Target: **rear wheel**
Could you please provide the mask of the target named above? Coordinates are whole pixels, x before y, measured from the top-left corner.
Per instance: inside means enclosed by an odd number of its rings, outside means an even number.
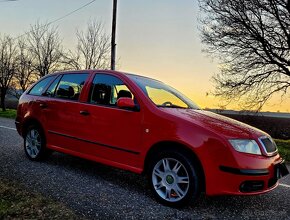
[[[149,171],[149,182],[153,192],[156,198],[162,203],[169,206],[178,207],[186,205],[193,202],[197,199],[200,194],[200,180],[198,176],[196,168],[193,162],[184,155],[176,151],[169,151],[167,152],[162,152],[155,157],[152,161]]]
[[[46,145],[45,136],[43,132],[39,127],[35,125],[30,125],[32,126],[29,126],[25,133],[24,138],[24,150],[26,155],[30,160],[37,161],[44,159],[45,157],[49,155],[50,152],[47,148],[46,150]]]

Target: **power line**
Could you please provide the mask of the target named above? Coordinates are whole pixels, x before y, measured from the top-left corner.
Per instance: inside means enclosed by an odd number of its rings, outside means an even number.
[[[93,0],[80,7],[76,9],[71,12],[68,13],[63,16],[56,19],[46,24],[49,25],[65,18],[78,11],[86,7],[96,1],[97,0]]]
[[[1,0],[0,3],[7,2],[17,1],[19,0]]]
[[[67,17],[84,8],[96,1],[97,0],[93,0],[89,2],[74,10],[60,17],[45,24],[37,28],[37,30],[38,30],[46,26],[50,25],[63,19]],[[30,32],[27,32],[13,39],[17,39],[28,34],[33,31],[28,31]],[[8,1],[18,1],[16,0],[5,0]]]

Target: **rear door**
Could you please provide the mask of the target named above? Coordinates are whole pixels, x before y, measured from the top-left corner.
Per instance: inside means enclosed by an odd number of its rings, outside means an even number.
[[[82,103],[80,103],[80,97],[82,93],[83,88],[89,75],[88,73],[65,73],[67,74],[60,75],[49,87],[46,92],[46,99],[45,108],[43,111],[45,116],[46,122],[47,144],[51,147],[55,149],[64,149],[61,151],[65,151],[71,153],[71,151],[82,151],[79,149],[83,147],[81,147],[78,141],[78,137],[84,125],[80,123],[82,123],[80,111]]]

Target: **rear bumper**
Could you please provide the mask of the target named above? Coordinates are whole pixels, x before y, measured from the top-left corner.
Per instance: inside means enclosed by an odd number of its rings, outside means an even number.
[[[20,135],[22,136],[21,124],[19,120],[18,121],[16,117],[15,124],[17,131],[19,134]]]

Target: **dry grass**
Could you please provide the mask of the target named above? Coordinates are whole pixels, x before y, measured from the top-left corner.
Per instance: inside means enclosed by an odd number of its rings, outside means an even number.
[[[29,192],[28,190],[21,186],[16,183],[6,180],[0,178],[0,219],[82,219],[73,212],[62,204],[54,201],[50,199],[45,198],[39,194]]]

